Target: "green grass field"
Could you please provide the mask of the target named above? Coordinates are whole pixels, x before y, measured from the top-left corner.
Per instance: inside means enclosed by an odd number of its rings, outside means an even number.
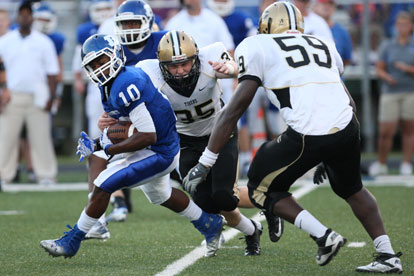
[[[78,254],[70,259],[52,258],[40,247],[39,242],[43,239],[59,238],[66,229],[65,225],[75,223],[87,200],[86,192],[36,192],[0,193],[0,211],[11,210],[23,211],[21,215],[0,215],[0,275],[154,275],[163,270],[166,266],[179,259],[201,244],[202,236],[185,219],[161,207],[151,205],[140,191],[133,191],[134,211],[124,223],[110,223],[111,238],[105,241],[90,240],[83,242]],[[266,225],[261,240],[262,252],[261,256],[251,257],[243,257],[244,240],[240,240],[241,234],[226,243],[215,258],[202,258],[178,275],[219,276],[252,275],[256,276],[279,275],[358,275],[354,270],[356,266],[367,264],[372,261],[373,246],[371,240],[351,212],[350,208],[328,188],[320,187],[299,200],[301,204],[311,212],[326,225],[333,228],[347,238],[349,242],[366,242],[365,248],[343,248],[332,262],[325,267],[320,267],[315,263],[316,245],[307,235],[290,224],[286,224],[283,238],[277,243],[271,243],[268,237]],[[368,187],[378,200],[389,236],[390,236],[395,250],[403,252],[402,261],[405,275],[414,275],[414,209],[413,205],[414,187]],[[258,212],[254,209],[244,209],[242,213],[251,216]]]

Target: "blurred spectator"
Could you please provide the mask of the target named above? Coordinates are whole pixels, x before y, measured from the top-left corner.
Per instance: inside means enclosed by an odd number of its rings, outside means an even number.
[[[223,19],[219,16],[210,10],[202,7],[202,0],[182,0],[184,8],[169,20],[165,27],[166,30],[182,30],[189,34],[193,37],[199,48],[206,46],[215,42],[222,42],[228,51],[234,51],[234,45],[232,37]]]
[[[5,9],[1,9],[0,7],[0,37],[1,37],[8,32],[10,25],[10,21],[8,11]]]
[[[6,84],[2,94],[2,103],[5,105],[0,117],[2,128],[0,132],[0,171],[3,182],[10,182],[15,176],[17,169],[18,145],[17,141],[23,125],[26,124],[28,132],[28,137],[31,144],[31,152],[35,174],[39,183],[45,184],[54,183],[57,172],[57,164],[50,131],[51,127],[50,112],[54,98],[56,86],[56,81],[59,70],[57,56],[52,41],[42,33],[31,29],[33,21],[32,6],[26,2],[19,7],[18,14],[18,29],[9,32],[0,39],[0,57],[4,64],[4,69],[1,73],[6,75]]]
[[[310,9],[310,5],[311,1],[309,0],[294,0],[293,2],[296,7],[300,10],[304,19],[304,33],[307,34],[319,36],[324,37],[329,39],[333,39],[332,34],[328,25],[323,18],[316,14]]]
[[[322,17],[328,24],[332,33],[335,43],[335,45],[343,61],[344,65],[350,64],[352,60],[352,42],[350,36],[348,32],[342,25],[338,23],[333,21],[332,17],[336,10],[336,5],[334,0],[317,0],[317,1],[313,8],[316,14]]]
[[[400,174],[405,175],[411,175],[414,170],[410,162],[414,152],[414,49],[414,42],[411,37],[413,30],[413,26],[412,19],[409,13],[401,11],[396,20],[395,27],[397,31],[397,38],[382,42],[379,52],[379,60],[376,67],[378,76],[382,81],[382,94],[380,95],[379,118],[378,160],[369,167],[369,174],[372,176],[388,173],[387,161],[388,155],[392,148],[394,136],[400,123],[402,138],[402,144],[403,158],[400,168]]]

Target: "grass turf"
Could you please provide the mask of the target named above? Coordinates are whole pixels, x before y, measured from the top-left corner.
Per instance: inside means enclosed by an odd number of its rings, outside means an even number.
[[[43,192],[0,193],[0,211],[9,210],[24,211],[21,215],[0,215],[0,275],[154,275],[162,270],[169,264],[185,255],[201,243],[202,237],[186,220],[164,208],[151,205],[140,191],[133,191],[134,212],[128,216],[127,223],[110,223],[111,238],[105,242],[93,240],[83,242],[78,254],[71,259],[51,258],[38,244],[43,239],[59,238],[66,229],[65,225],[75,223],[86,202],[86,192]],[[257,276],[278,275],[356,275],[355,266],[367,264],[372,261],[373,246],[370,239],[345,202],[335,196],[330,189],[321,187],[299,200],[301,204],[325,224],[346,237],[349,241],[366,242],[366,246],[361,248],[343,248],[332,262],[324,267],[320,267],[315,263],[316,246],[307,234],[286,223],[284,237],[277,243],[271,243],[268,237],[266,224],[261,240],[262,252],[261,256],[251,257],[243,257],[244,240],[240,240],[241,234],[226,243],[215,258],[201,259],[178,275],[209,275],[238,276],[253,275]],[[395,250],[403,252],[402,261],[405,275],[414,275],[413,263],[414,247],[412,240],[414,229],[413,188],[399,187],[368,187],[378,200],[389,236]],[[257,213],[256,209],[246,210],[242,212],[249,216]]]

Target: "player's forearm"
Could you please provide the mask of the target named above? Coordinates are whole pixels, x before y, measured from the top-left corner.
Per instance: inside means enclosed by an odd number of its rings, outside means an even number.
[[[47,76],[48,80],[48,84],[49,88],[50,96],[49,100],[53,100],[55,97],[56,90],[57,84],[57,75],[49,75]]]
[[[132,136],[117,144],[115,144],[109,147],[107,151],[108,154],[111,155],[127,152],[131,152],[143,149],[155,143],[156,143],[157,139],[156,133],[149,133],[139,132],[132,135]]]

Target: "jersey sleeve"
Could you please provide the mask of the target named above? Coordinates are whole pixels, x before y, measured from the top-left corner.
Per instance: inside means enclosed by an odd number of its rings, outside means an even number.
[[[235,54],[236,61],[238,64],[239,73],[238,78],[240,82],[246,79],[254,80],[260,85],[262,85],[263,75],[263,70],[262,70],[264,63],[264,59],[262,51],[260,46],[253,40],[249,39],[244,39],[246,40],[242,41],[236,49]]]
[[[206,58],[214,62],[216,61],[220,61],[224,62],[229,61],[234,59],[232,57],[222,42],[216,42],[206,47]]]
[[[145,104],[145,102],[142,102],[133,109],[131,111],[129,114],[130,119],[136,129],[140,132],[148,133],[149,132],[156,132],[156,129],[152,118]]]
[[[150,78],[153,83],[154,86],[159,88],[165,81],[164,80],[159,67],[159,63],[158,59],[150,59],[148,60],[144,60],[137,63],[135,67],[137,67],[143,70]]]
[[[381,61],[386,62],[387,60],[387,55],[388,41],[383,41],[380,45],[378,52],[378,60]]]
[[[60,68],[59,70],[58,59],[55,47],[51,39],[45,36],[44,43],[44,47],[42,48],[43,52],[43,60],[44,62],[47,75],[55,75],[59,74]]]

